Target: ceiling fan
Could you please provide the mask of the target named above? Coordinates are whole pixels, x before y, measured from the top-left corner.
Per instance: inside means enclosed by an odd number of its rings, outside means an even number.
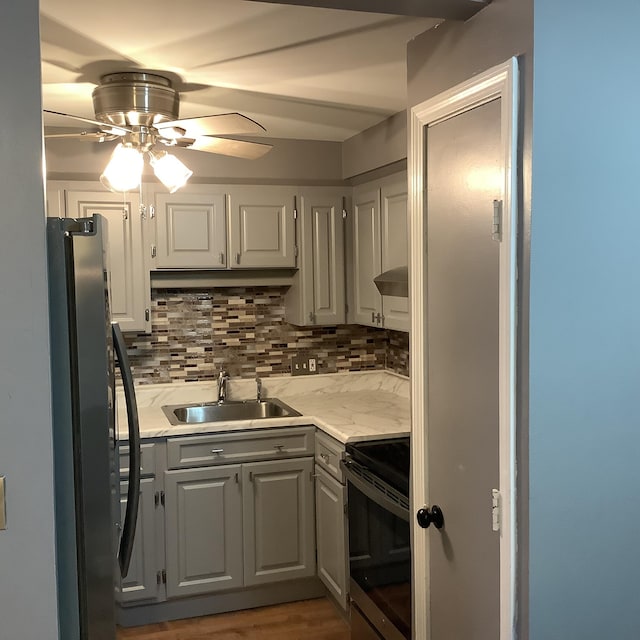
[[[139,71],[108,73],[101,77],[101,82],[93,91],[92,96],[96,120],[44,109],[44,112],[94,125],[96,129],[73,133],[46,133],[45,138],[71,138],[104,142],[122,138],[101,178],[102,183],[113,191],[125,191],[139,187],[144,158],[147,157],[157,176],[172,193],[183,185],[193,173],[179,160],[165,151],[171,148],[184,148],[248,159],[257,159],[270,151],[272,145],[224,137],[230,134],[254,134],[266,131],[259,123],[238,113],[227,113],[178,120],[179,106],[179,94],[168,78],[154,73]]]

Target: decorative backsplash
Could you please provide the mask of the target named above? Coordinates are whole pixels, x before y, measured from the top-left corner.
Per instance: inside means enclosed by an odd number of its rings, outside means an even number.
[[[296,327],[284,321],[284,301],[285,287],[240,287],[200,290],[152,289],[151,318],[152,334],[125,334],[126,342],[135,380],[139,383],[158,383],[214,379],[222,367],[233,377],[289,375],[291,357],[298,354],[316,357],[319,374],[374,369],[388,369],[404,375],[409,375],[409,339],[406,333],[355,325],[343,325],[327,327]]]

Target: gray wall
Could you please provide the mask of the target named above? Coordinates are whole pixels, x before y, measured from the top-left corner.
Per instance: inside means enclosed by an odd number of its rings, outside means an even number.
[[[255,184],[264,183],[277,183],[315,185],[342,185],[342,173],[341,143],[320,141],[255,138],[257,142],[269,142],[275,147],[262,158],[255,160],[246,160],[206,153],[176,149],[171,152],[180,158],[194,173],[190,183],[213,181],[223,183],[247,181]],[[99,143],[62,139],[48,139],[46,143],[47,178],[51,180],[80,179],[95,180],[103,170],[116,143]],[[151,171],[145,167],[149,180],[156,180]]]
[[[407,116],[405,110],[390,117],[378,124],[345,141],[342,145],[342,173],[344,178],[349,178],[407,159]]]
[[[409,107],[416,105],[467,79],[514,56],[518,56],[521,82],[520,91],[522,129],[520,133],[520,176],[522,197],[519,206],[519,251],[518,400],[517,464],[519,501],[518,506],[518,565],[520,574],[518,580],[518,637],[522,640],[528,638],[528,395],[528,327],[529,239],[531,215],[531,180],[530,176],[532,125],[533,0],[494,0],[489,6],[465,23],[446,22],[409,42],[407,63]]]
[[[639,613],[640,525],[640,332],[637,325],[640,314],[640,190],[640,145],[637,25],[640,21],[640,4],[635,0],[619,0],[609,6],[576,0],[535,0],[535,40],[533,179],[533,210],[531,243],[530,382],[530,592],[531,640],[599,639],[636,640],[640,635]]]
[[[37,0],[0,3],[0,35],[6,55],[0,56],[0,83],[4,88],[0,102],[0,114],[3,124],[0,136],[0,191],[2,198],[0,245],[0,327],[0,474],[7,477],[7,511],[8,529],[0,532],[0,638],[15,640],[52,639],[57,637],[57,617],[54,545],[54,530],[47,293],[45,263],[44,205],[42,167],[40,68]]]

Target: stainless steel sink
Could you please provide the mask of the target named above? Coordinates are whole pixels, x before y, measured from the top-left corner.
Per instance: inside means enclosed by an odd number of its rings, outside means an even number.
[[[281,417],[301,416],[301,414],[274,397],[258,401],[225,401],[221,403],[210,403],[179,405],[165,405],[162,409],[172,425],[195,424],[213,422],[225,422],[239,420],[250,420]]]

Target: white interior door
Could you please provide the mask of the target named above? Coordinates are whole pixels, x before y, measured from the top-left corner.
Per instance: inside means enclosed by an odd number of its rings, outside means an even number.
[[[495,100],[427,128],[427,237],[428,459],[429,503],[439,505],[445,515],[443,528],[429,527],[430,577],[430,623],[432,640],[496,640],[499,636],[499,534],[492,530],[492,490],[499,488],[499,243],[492,238],[493,201],[502,199],[503,170],[500,151],[500,100]]]
[[[515,226],[517,134],[517,65],[514,58],[412,109],[410,162],[410,254],[412,434],[412,506],[416,509],[438,505],[444,514],[444,527],[423,529],[414,520],[412,544],[414,568],[414,638],[422,640],[511,640],[514,621],[515,565],[515,456],[514,452],[515,404],[515,308],[516,294]]]

